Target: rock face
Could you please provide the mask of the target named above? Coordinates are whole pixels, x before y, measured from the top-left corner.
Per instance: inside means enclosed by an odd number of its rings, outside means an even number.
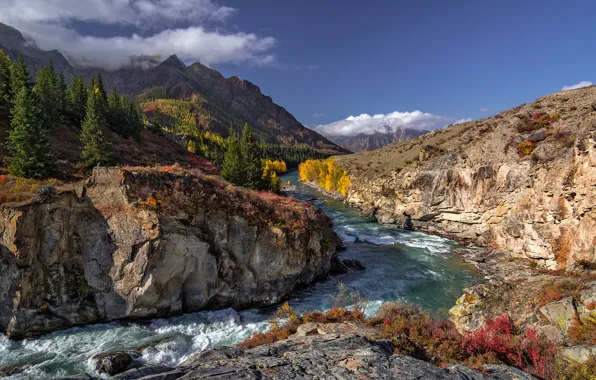
[[[162,172],[146,169],[97,168],[86,185],[74,190],[49,195],[31,203],[14,206],[0,206],[0,327],[10,338],[24,338],[71,326],[108,320],[159,317],[185,312],[229,307],[240,308],[255,307],[273,304],[289,296],[292,291],[327,276],[339,242],[331,227],[331,222],[323,213],[306,204],[278,196],[268,199],[202,174],[182,171]]]
[[[484,120],[459,124],[375,151],[336,157],[337,162],[347,169],[352,182],[346,201],[382,222],[406,226],[411,223],[414,229],[444,235],[455,239],[509,252],[515,257],[528,258],[547,268],[561,268],[583,260],[596,261],[596,117],[593,105],[596,101],[596,86],[547,96],[529,105],[519,107]]]

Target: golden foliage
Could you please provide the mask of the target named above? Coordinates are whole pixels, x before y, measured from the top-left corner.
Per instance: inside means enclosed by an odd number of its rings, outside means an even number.
[[[331,157],[325,160],[307,160],[299,165],[299,176],[302,181],[314,183],[328,191],[341,193],[343,197],[347,196],[348,190],[351,182],[348,175],[347,171],[337,165],[333,157]]]

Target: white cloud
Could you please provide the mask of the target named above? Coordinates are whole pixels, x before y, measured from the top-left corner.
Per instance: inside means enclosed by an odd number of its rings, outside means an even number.
[[[64,53],[70,60],[79,65],[97,65],[110,69],[116,69],[131,63],[131,56],[157,56],[163,58],[176,53],[182,60],[196,60],[208,65],[226,62],[245,62],[257,65],[272,65],[276,58],[271,51],[276,43],[275,38],[242,32],[227,32],[221,27],[212,27],[225,21],[237,10],[219,5],[212,0],[80,0],[0,0],[0,21],[15,27],[32,39],[43,49],[57,49]],[[73,21],[98,23],[109,29],[111,25],[120,25],[135,29],[137,34],[108,37],[82,35],[70,27]]]
[[[324,112],[319,112],[321,113],[313,113],[312,116],[314,118],[320,118],[326,115],[325,114]]]
[[[489,108],[485,107],[483,107],[479,109],[479,111],[485,113],[483,112],[488,112],[489,110]]]
[[[416,110],[412,112],[401,112],[397,111],[387,114],[375,114],[377,115],[362,114],[358,116],[351,116],[346,119],[323,125],[319,125],[313,129],[327,136],[353,136],[361,133],[366,134],[392,132],[401,127],[420,130],[430,130],[442,127],[445,123],[449,121],[449,117],[440,116]]]
[[[594,84],[590,81],[582,81],[576,84],[562,87],[561,91],[564,91],[577,89],[585,87],[591,86]]]
[[[452,123],[453,125],[463,123],[469,122],[473,120],[472,118],[462,118],[457,120]]]

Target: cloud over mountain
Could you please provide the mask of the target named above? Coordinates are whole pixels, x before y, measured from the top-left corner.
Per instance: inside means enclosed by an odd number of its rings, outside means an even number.
[[[78,65],[99,65],[109,69],[115,69],[131,64],[131,56],[157,56],[163,58],[176,53],[182,60],[196,60],[208,65],[226,62],[243,63],[258,65],[271,65],[276,61],[272,51],[277,41],[272,37],[237,31],[230,32],[225,29],[226,22],[238,11],[233,8],[222,6],[211,0],[52,0],[3,0],[0,22],[16,27],[43,49],[58,49]],[[110,33],[97,33],[97,29],[102,31]]]
[[[561,91],[565,91],[570,90],[577,89],[585,87],[591,86],[594,84],[590,81],[582,81],[576,84],[562,87]]]
[[[375,114],[377,115],[362,114],[358,116],[351,116],[346,119],[323,125],[319,125],[314,128],[317,132],[327,136],[353,136],[359,134],[368,134],[392,132],[401,127],[418,130],[432,130],[444,126],[450,119],[446,117],[423,112],[418,110],[410,112],[401,112],[397,111],[386,114]]]

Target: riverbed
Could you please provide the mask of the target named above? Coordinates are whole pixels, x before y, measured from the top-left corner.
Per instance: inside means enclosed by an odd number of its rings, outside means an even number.
[[[351,273],[323,281],[297,293],[288,301],[297,311],[322,310],[332,307],[340,281],[348,290],[359,292],[366,300],[366,313],[372,316],[383,302],[394,301],[416,304],[433,313],[440,313],[452,306],[463,288],[479,278],[480,274],[451,251],[459,244],[443,238],[381,225],[372,219],[359,216],[358,211],[348,207],[342,202],[325,196],[314,189],[299,182],[296,172],[281,177],[282,181],[290,181],[297,189],[290,195],[313,203],[333,219],[335,230],[345,243],[347,249],[341,253],[342,258],[357,259],[366,267],[365,271]],[[142,323],[107,323],[58,331],[35,339],[11,341],[0,335],[0,366],[24,366],[25,371],[8,379],[41,379],[87,372],[95,375],[90,358],[96,354],[104,352],[141,349],[141,361],[152,364],[177,365],[193,354],[209,348],[239,343],[257,331],[265,331],[268,327],[268,319],[275,307],[237,312],[231,309],[194,313],[163,319],[157,319]]]

